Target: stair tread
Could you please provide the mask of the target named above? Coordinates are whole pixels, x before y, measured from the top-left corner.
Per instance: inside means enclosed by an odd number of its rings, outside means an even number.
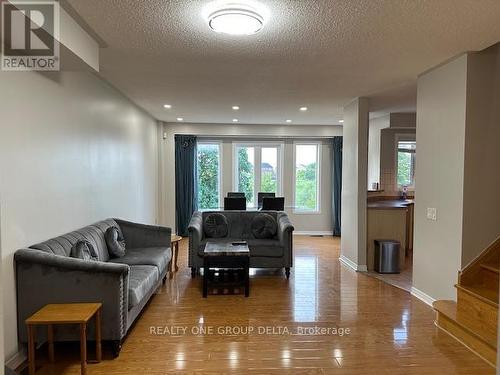
[[[490,263],[482,263],[481,266],[481,268],[485,269],[498,274],[500,273],[500,267],[498,264]]]
[[[457,304],[455,301],[449,300],[438,300],[433,302],[433,308],[439,312],[452,319],[456,320],[457,314]]]
[[[499,293],[498,289],[493,289],[480,285],[456,285],[456,287],[472,294],[484,301],[494,305],[498,308],[499,297]]]
[[[439,313],[444,315],[449,319],[454,321],[458,326],[467,331],[478,337],[489,345],[496,348],[497,344],[496,336],[487,337],[491,335],[483,335],[470,327],[469,318],[468,316],[464,316],[459,313],[458,306],[456,302],[451,300],[438,300],[433,303],[433,308]]]

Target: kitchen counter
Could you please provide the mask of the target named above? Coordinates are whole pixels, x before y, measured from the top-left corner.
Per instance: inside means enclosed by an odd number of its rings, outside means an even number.
[[[370,209],[405,209],[409,206],[414,204],[414,200],[412,199],[407,199],[405,200],[382,200],[372,201],[367,203],[367,208]]]
[[[367,203],[367,266],[369,271],[373,270],[374,264],[374,252],[375,250],[374,241],[378,239],[389,239],[399,241],[401,245],[400,250],[400,267],[402,271],[405,266],[405,257],[411,253],[413,249],[413,223],[414,199],[401,200],[397,199],[382,199],[380,200],[369,200]]]

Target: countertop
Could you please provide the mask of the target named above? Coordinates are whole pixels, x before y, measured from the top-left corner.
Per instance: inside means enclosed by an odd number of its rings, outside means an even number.
[[[370,209],[405,209],[409,206],[414,204],[414,200],[412,199],[407,199],[405,200],[386,200],[372,201],[367,203],[367,208]]]

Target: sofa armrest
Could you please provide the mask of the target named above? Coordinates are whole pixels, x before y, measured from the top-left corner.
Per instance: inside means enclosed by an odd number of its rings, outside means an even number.
[[[280,242],[284,249],[284,262],[287,268],[293,266],[293,235],[294,227],[289,219],[288,215],[285,213],[281,213],[278,217],[278,237]]]
[[[172,232],[171,228],[159,226],[148,225],[130,222],[118,219],[114,219],[120,227],[126,243],[126,247],[131,248],[158,247],[170,247],[171,243],[171,236]]]
[[[281,214],[278,219],[278,235],[279,239],[282,244],[287,240],[290,235],[291,237],[293,230],[294,232],[294,227],[286,214]]]
[[[88,261],[81,259],[56,255],[39,250],[31,249],[23,249],[16,251],[14,259],[16,263],[29,263],[52,267],[68,271],[78,271],[90,273],[107,273],[120,275],[123,274],[128,275],[129,271],[129,266],[125,264],[121,264],[96,261]]]
[[[191,259],[197,255],[200,244],[203,238],[203,217],[201,212],[195,211],[192,216],[190,222],[188,226],[189,242],[189,263],[192,264]]]
[[[20,342],[26,342],[27,336],[25,321],[28,317],[47,304],[54,303],[70,303],[99,302],[103,304],[102,311],[102,339],[107,340],[121,340],[126,334],[128,327],[128,298],[129,266],[124,264],[118,264],[95,261],[89,261],[56,255],[33,249],[21,249],[16,252],[14,257],[16,274],[18,329],[18,334]],[[78,340],[77,332],[61,330],[56,331],[56,340]]]

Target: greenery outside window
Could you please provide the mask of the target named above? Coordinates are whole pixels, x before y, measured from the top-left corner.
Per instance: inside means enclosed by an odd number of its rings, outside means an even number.
[[[273,192],[280,196],[281,192],[281,159],[282,145],[269,143],[243,144],[239,143],[234,145],[234,159],[235,163],[234,174],[234,190],[240,192],[244,192],[247,199],[247,207],[253,207],[257,206],[257,192]]]
[[[198,142],[197,147],[197,177],[198,199],[198,209],[203,210],[218,209],[221,205],[220,199],[221,193],[221,159],[220,144],[213,142]]]
[[[397,158],[397,182],[398,186],[403,186],[414,187],[415,179],[415,167],[416,145],[416,141],[398,141]]]
[[[320,143],[297,143],[295,146],[295,170],[294,193],[294,204],[296,212],[312,213],[316,213],[320,211],[320,199],[319,188],[320,184],[319,163],[319,157]]]

